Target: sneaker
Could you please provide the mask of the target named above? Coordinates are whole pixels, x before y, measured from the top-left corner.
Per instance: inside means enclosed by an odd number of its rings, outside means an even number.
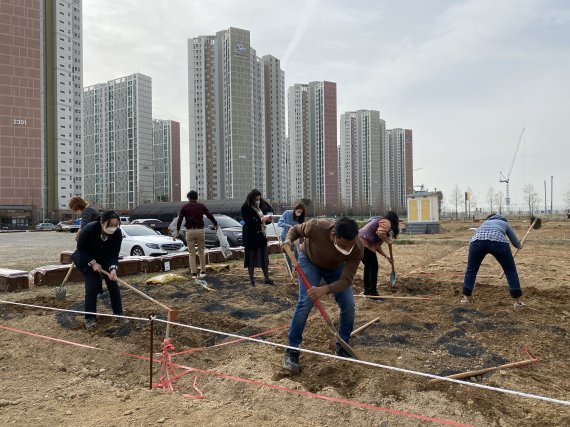
[[[97,329],[98,325],[96,319],[91,317],[85,319],[85,326],[87,330],[91,331]]]
[[[202,278],[206,277],[206,273],[202,272],[199,274],[200,279],[201,278]]]
[[[466,296],[463,296],[463,297],[460,302],[462,304],[471,304],[471,300],[470,297]]]
[[[298,351],[287,349],[285,352],[283,364],[283,368],[290,371],[294,373],[300,373],[300,365],[299,360],[300,352]]]
[[[526,306],[526,304],[522,301],[517,300],[514,304],[514,309],[518,309],[522,308]]]
[[[352,356],[337,342],[336,345],[336,349],[335,354],[338,356],[346,358],[352,358]]]
[[[124,317],[116,317],[114,322],[120,325],[124,325],[129,324],[129,319],[128,319]],[[116,314],[119,316],[124,316],[124,314]]]
[[[195,279],[198,277],[197,274],[198,273],[192,273],[192,278]]]
[[[249,284],[251,288],[252,286],[252,288],[255,287],[255,281],[252,280],[251,279]]]
[[[274,281],[273,280],[269,278],[265,278],[264,280],[264,284],[270,285],[274,285]]]

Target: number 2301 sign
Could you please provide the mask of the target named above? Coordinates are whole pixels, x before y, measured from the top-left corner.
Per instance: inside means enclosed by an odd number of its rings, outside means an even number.
[[[27,123],[27,121],[23,119],[13,119],[13,125],[21,126],[22,125],[26,125]]]

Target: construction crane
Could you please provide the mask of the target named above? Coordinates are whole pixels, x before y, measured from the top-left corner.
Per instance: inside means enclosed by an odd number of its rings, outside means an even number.
[[[506,186],[505,204],[508,211],[510,211],[510,178],[511,174],[516,158],[519,148],[524,137],[526,127],[523,127],[521,131],[519,139],[511,162],[508,171],[505,176],[500,170],[500,178],[499,182],[501,183],[505,182]]]

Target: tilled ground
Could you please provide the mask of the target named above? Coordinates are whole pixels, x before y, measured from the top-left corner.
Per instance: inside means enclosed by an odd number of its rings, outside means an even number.
[[[302,372],[292,376],[281,368],[282,350],[263,344],[245,342],[229,343],[233,338],[177,326],[171,328],[172,343],[181,354],[173,357],[173,362],[204,371],[184,375],[174,383],[176,394],[149,389],[150,321],[132,321],[127,325],[117,325],[112,319],[101,317],[96,332],[85,331],[81,315],[0,304],[0,412],[0,422],[33,425],[186,425],[191,422],[203,425],[379,425],[384,420],[391,426],[424,425],[430,421],[417,416],[469,425],[525,426],[546,425],[570,425],[570,407],[449,383],[432,383],[423,377],[306,354],[301,356]],[[466,306],[459,304],[467,247],[456,238],[446,243],[441,234],[432,240],[426,235],[413,244],[395,246],[395,256],[399,277],[397,289],[387,287],[387,266],[381,262],[380,293],[401,296],[433,296],[431,301],[390,300],[378,302],[357,298],[357,327],[378,316],[380,320],[352,339],[351,344],[364,360],[425,373],[444,375],[528,359],[530,355],[541,358],[540,362],[522,368],[496,371],[470,380],[477,383],[570,401],[570,374],[569,256],[566,244],[529,243],[517,259],[528,308],[514,311],[504,280],[498,280],[499,266],[493,261],[485,260],[477,284],[474,304]],[[249,337],[277,327],[276,331],[258,338],[285,345],[287,328],[298,292],[286,273],[281,256],[273,256],[271,272],[277,286],[258,285],[250,289],[243,266],[232,262],[229,269],[207,276],[210,292],[189,280],[161,285],[145,285],[147,275],[126,277],[127,281],[148,295],[177,310],[180,323]],[[29,304],[75,310],[83,310],[82,284],[71,284],[66,301],[55,300],[52,289],[33,288],[18,294],[5,294],[7,299]],[[315,310],[307,324],[302,347],[325,353],[332,353],[328,348],[330,334]],[[166,313],[132,291],[121,290],[127,315],[146,319],[153,313],[164,320]],[[157,358],[165,331],[164,323],[155,322],[153,355]],[[86,348],[17,332],[24,331],[90,346]],[[324,304],[335,319],[339,312],[332,299],[325,299]],[[101,313],[111,313],[108,299],[101,300],[98,308]],[[343,400],[337,403],[301,393],[312,393]],[[199,401],[182,394],[197,394],[193,383],[205,396]],[[354,280],[355,294],[362,291],[361,279]],[[375,406],[356,407],[353,401]],[[154,364],[154,382],[160,372]]]

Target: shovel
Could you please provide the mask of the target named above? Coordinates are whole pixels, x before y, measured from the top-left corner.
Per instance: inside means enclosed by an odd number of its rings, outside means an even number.
[[[388,244],[389,250],[390,258],[392,261],[390,262],[391,266],[391,271],[390,275],[389,280],[392,286],[396,286],[397,284],[397,277],[393,260],[392,245],[393,244]]]
[[[321,315],[321,316],[329,328],[330,332],[335,336],[338,342],[347,352],[350,356],[358,360],[359,358],[352,348],[340,337],[333,323],[325,309],[319,300],[320,299],[315,299],[313,302],[317,308]],[[299,265],[291,249],[288,245],[282,246],[289,257],[298,275],[306,289],[308,290],[312,287],[308,279]]]
[[[536,229],[537,230],[541,228],[541,224],[542,224],[541,218],[536,217],[532,216],[534,217],[531,217],[532,223],[521,241],[521,245],[522,245],[532,229]],[[513,253],[513,258],[516,257],[516,256],[520,249],[517,248],[514,254]],[[499,277],[501,279],[503,278],[505,273],[504,274],[504,270]]]
[[[74,267],[74,263],[73,265],[72,263],[63,281],[60,286],[55,289],[55,298],[59,300],[65,300],[66,296],[66,287],[65,285],[69,278]]]

